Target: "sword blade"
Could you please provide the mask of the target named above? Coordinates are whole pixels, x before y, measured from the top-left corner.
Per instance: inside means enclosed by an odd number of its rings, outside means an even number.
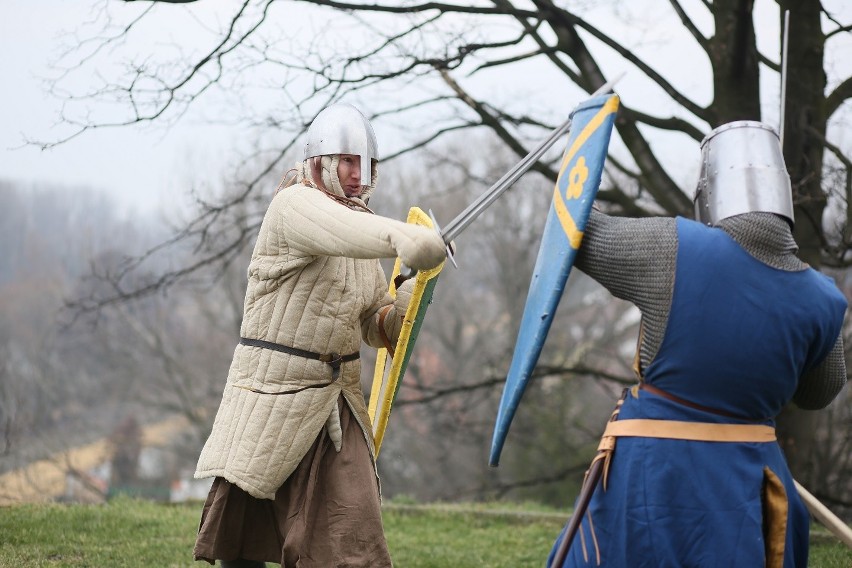
[[[580,526],[583,517],[588,509],[593,495],[602,477],[605,473],[607,458],[605,454],[614,452],[614,446],[610,449],[599,450],[597,455],[591,464],[585,478],[572,515],[569,519],[563,533],[563,538],[554,556],[553,561],[545,568],[562,568],[574,538]],[[629,389],[625,388],[617,402],[608,422],[612,422],[616,420],[623,404],[627,397]],[[600,558],[597,563],[600,564]]]
[[[529,170],[556,141],[571,129],[571,118],[553,130],[547,138],[529,153],[510,170],[446,225],[440,233],[445,243],[449,243],[460,234],[484,211],[518,180],[525,173]],[[593,98],[610,91],[616,82],[623,78],[624,72],[596,90],[589,98]]]
[[[444,241],[448,243],[465,230],[475,219],[507,190],[525,173],[535,164],[538,160],[559,138],[570,130],[571,119],[569,119],[553,131],[550,136],[529,153],[508,172],[467,207],[456,217],[447,224],[441,234]]]

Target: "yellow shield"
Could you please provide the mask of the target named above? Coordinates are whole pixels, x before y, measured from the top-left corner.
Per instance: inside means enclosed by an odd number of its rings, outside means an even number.
[[[388,351],[384,347],[378,350],[377,359],[368,407],[375,442],[376,458],[378,456],[387,426],[392,406],[397,394],[427,309],[432,297],[432,293],[438,277],[445,263],[443,262],[435,268],[417,273],[411,299],[405,314],[400,334],[395,346],[393,357],[388,366]],[[411,207],[407,219],[408,223],[432,227],[433,223],[428,215],[417,207]],[[396,297],[395,277],[399,274],[401,261],[397,259],[390,279],[389,292],[392,297]]]

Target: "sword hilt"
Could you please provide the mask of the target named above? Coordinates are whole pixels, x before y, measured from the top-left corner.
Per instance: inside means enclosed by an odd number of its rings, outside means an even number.
[[[394,287],[398,290],[403,283],[407,280],[416,276],[417,270],[410,267],[403,263],[401,263],[399,273],[395,276],[394,281]]]

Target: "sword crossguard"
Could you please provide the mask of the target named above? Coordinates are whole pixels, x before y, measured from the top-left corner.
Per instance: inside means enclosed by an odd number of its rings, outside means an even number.
[[[455,268],[458,269],[458,266],[454,258],[452,247],[448,244],[446,246],[447,256],[450,261]]]
[[[448,258],[455,268],[458,269],[458,266],[454,258],[454,252],[452,247],[450,243],[445,239],[443,235],[439,224],[432,210],[429,208],[429,215],[433,223],[433,227],[438,233],[444,241],[447,255]]]

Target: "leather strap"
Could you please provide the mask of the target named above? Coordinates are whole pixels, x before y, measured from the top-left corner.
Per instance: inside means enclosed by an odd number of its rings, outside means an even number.
[[[659,438],[714,442],[756,442],[760,443],[777,441],[775,430],[772,426],[753,424],[726,424],[644,419],[626,419],[608,422],[602,438],[613,437],[636,437]]]
[[[339,376],[340,368],[342,363],[356,360],[360,358],[360,351],[345,355],[341,355],[336,353],[322,354],[284,345],[257,339],[245,338],[240,338],[240,344],[252,347],[257,347],[276,351],[314,360],[318,360],[327,364],[332,368],[332,382],[305,387],[291,391],[276,393],[262,393],[265,394],[291,394],[309,388],[317,388],[327,386],[337,380]]]
[[[743,420],[755,421],[755,419],[737,415],[723,410],[701,405],[679,397],[655,386],[645,382],[641,382],[638,386],[639,389],[653,394],[687,407],[717,415]]]

